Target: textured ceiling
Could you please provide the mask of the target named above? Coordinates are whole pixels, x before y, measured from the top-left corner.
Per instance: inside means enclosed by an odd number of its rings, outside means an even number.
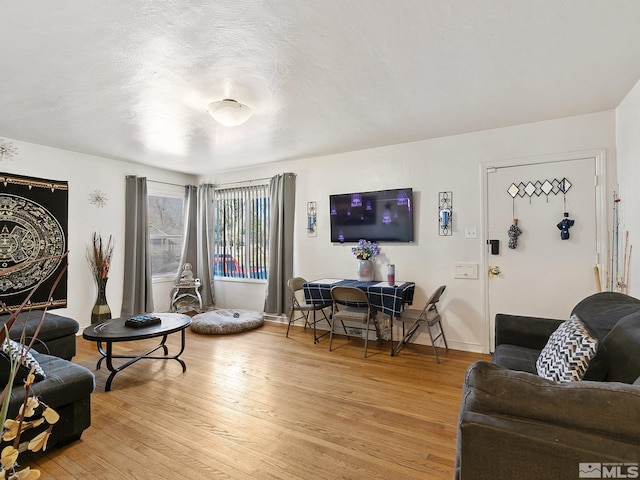
[[[640,0],[222,0],[197,1],[118,0],[34,0],[19,2],[2,0],[0,20],[0,136],[195,174],[204,174],[268,162],[316,156],[606,110],[615,108],[640,77]],[[206,112],[207,102],[230,97],[251,106],[255,115],[242,126],[230,128],[217,125]]]

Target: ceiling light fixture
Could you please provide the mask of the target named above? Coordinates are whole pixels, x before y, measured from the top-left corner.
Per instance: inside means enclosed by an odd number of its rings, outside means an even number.
[[[212,102],[207,105],[207,109],[209,113],[215,120],[223,125],[231,127],[239,125],[247,121],[252,114],[251,108],[233,99],[224,99],[224,100]]]

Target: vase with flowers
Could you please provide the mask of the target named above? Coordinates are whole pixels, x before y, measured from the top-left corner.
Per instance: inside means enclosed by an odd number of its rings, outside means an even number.
[[[98,290],[97,298],[91,314],[91,324],[98,323],[106,320],[111,319],[111,311],[106,298],[106,288],[113,250],[113,239],[110,235],[108,241],[103,242],[102,236],[94,232],[92,238],[92,240],[87,250],[87,258],[97,286]]]
[[[360,281],[373,281],[374,277],[374,267],[372,259],[380,253],[379,247],[376,243],[364,239],[360,239],[358,244],[356,247],[352,247],[352,252],[358,260],[357,275],[357,279]]]

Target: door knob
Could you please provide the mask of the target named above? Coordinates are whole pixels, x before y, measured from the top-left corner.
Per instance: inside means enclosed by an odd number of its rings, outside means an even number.
[[[489,277],[492,278],[498,277],[500,275],[501,271],[499,266],[489,266]]]

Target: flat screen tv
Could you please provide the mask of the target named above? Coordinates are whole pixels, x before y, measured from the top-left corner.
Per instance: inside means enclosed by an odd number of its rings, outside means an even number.
[[[330,195],[330,214],[331,242],[343,243],[348,242],[357,242],[361,239],[379,242],[413,242],[414,238],[413,219],[413,195],[412,188],[403,188],[377,191]]]

